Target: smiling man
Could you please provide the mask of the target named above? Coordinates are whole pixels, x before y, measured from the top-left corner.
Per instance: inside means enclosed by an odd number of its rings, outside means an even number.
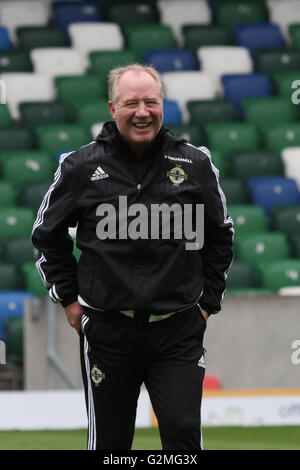
[[[227,273],[232,260],[233,224],[227,214],[225,198],[218,181],[218,172],[212,163],[209,151],[205,147],[197,148],[163,127],[163,85],[161,76],[151,67],[136,64],[111,70],[108,81],[109,95],[108,104],[113,120],[104,124],[101,132],[93,142],[62,156],[54,180],[41,205],[32,233],[33,244],[39,251],[37,267],[53,301],[62,303],[69,324],[79,333],[82,371],[88,419],[88,449],[130,449],[133,441],[137,404],[141,385],[146,385],[158,422],[163,450],[197,450],[202,448],[201,421],[202,387],[205,369],[203,339],[208,316],[220,312],[225,290]],[[82,253],[78,263],[73,255],[73,244],[67,229],[76,225],[77,229],[76,243]],[[188,249],[189,233],[195,234],[195,249]],[[197,223],[197,211],[201,207],[203,224]],[[197,231],[204,234],[203,243],[199,243]],[[158,207],[162,212],[162,217],[156,217]],[[148,224],[154,215],[155,224]]]

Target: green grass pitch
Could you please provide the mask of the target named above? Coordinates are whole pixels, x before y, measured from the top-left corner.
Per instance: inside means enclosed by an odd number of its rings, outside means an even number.
[[[213,427],[203,428],[203,436],[204,450],[300,450],[300,426],[285,426],[279,427],[275,426],[269,427],[263,426],[261,427]],[[0,431],[0,450],[86,450],[86,430],[69,430],[63,431]],[[133,446],[132,450],[161,450],[160,438],[157,428],[142,428],[136,429]]]

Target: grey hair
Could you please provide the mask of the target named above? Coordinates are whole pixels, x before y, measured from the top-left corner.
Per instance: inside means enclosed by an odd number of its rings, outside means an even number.
[[[159,91],[162,101],[164,97],[164,92],[163,81],[162,77],[159,73],[154,67],[146,65],[142,65],[137,63],[129,65],[118,67],[111,70],[108,77],[108,97],[114,106],[118,99],[119,92],[118,87],[118,83],[120,78],[124,73],[128,71],[145,72],[149,73],[153,77],[157,83],[159,87]]]

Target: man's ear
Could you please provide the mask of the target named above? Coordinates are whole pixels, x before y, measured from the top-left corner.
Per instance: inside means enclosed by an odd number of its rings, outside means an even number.
[[[109,101],[108,104],[110,113],[113,119],[114,119],[115,115],[115,109],[111,101]]]

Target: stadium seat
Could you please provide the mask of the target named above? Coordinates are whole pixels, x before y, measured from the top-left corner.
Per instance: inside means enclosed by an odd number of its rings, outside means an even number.
[[[102,76],[98,76],[95,74],[86,74],[84,75],[61,76],[55,77],[54,82],[58,100],[68,106],[71,106],[75,103],[84,103],[90,100],[98,100],[106,97],[107,89],[106,77]]]
[[[90,100],[83,104],[81,103],[77,106],[75,102],[74,111],[74,116],[78,124],[83,128],[89,131],[92,125],[99,122],[104,122],[112,120],[111,114],[110,114],[107,100]]]
[[[16,290],[20,288],[20,279],[19,275],[17,271],[17,267],[13,264],[9,264],[1,261],[0,266],[0,293],[1,295],[1,291],[8,290]]]
[[[0,208],[0,243],[3,244],[7,240],[14,238],[27,236],[31,235],[33,225],[35,220],[33,211],[31,209],[22,207],[12,207],[8,208]]]
[[[9,127],[13,124],[13,122],[8,105],[3,103],[4,104],[0,104],[0,128],[4,128]],[[1,97],[1,92],[0,94],[0,99]]]
[[[215,83],[215,85],[220,92],[222,91],[221,78],[223,75],[232,74],[251,73],[253,70],[253,61],[247,48],[235,45],[231,46],[205,46],[198,48],[197,55],[200,65],[200,69],[208,74]]]
[[[0,291],[0,338],[5,339],[4,325],[3,324],[4,320],[9,317],[23,317],[24,313],[25,301],[33,297],[33,295],[26,291],[13,290],[9,291]]]
[[[123,50],[107,51],[94,51],[89,53],[89,61],[90,63],[89,72],[93,74],[97,74],[100,78],[104,77],[106,79],[110,71],[111,70],[116,67],[127,65],[138,62],[139,58],[138,54],[135,51],[127,49],[121,49]]]
[[[288,34],[291,41],[291,45],[294,49],[299,50],[300,50],[300,18],[299,21],[296,23],[290,24],[288,27]]]
[[[183,47],[187,48],[191,50],[196,54],[196,52],[200,47],[207,46],[220,46],[229,45],[233,44],[234,38],[230,31],[225,27],[219,25],[213,24],[204,25],[198,24],[194,25],[192,24],[188,24],[182,26],[183,42]]]
[[[43,76],[28,72],[26,73],[19,73],[4,73],[0,75],[0,79],[3,80],[6,85],[6,98],[10,113],[13,119],[18,120],[20,119],[19,103],[26,101],[44,101],[53,100],[55,97],[55,92],[53,84],[50,78],[46,76]]]
[[[274,2],[268,3],[269,17],[270,22],[277,24],[280,26],[282,33],[287,40],[288,38],[288,27],[291,23],[295,23],[300,22],[300,5],[298,0],[286,0],[283,2]]]
[[[225,98],[232,100],[236,107],[240,118],[243,119],[243,111],[241,106],[241,102],[244,98],[269,96],[273,94],[272,83],[267,74],[263,73],[251,73],[247,74],[228,74],[221,77],[222,89],[223,87],[222,93]]]
[[[210,151],[212,159],[214,165],[218,170],[220,179],[221,179],[230,175],[231,173],[231,168],[230,161],[227,157],[227,156],[223,154],[220,150],[210,149]]]
[[[144,54],[144,58],[147,64],[152,65],[158,72],[162,73],[176,71],[191,71],[196,70],[196,62],[193,54],[191,50],[187,49],[164,49],[158,50],[154,49],[147,49]]]
[[[290,100],[284,97],[270,96],[271,97],[248,98],[242,99],[242,108],[245,121],[252,123],[258,128],[266,124],[289,122],[296,120],[296,108]]]
[[[271,214],[272,219],[275,230],[281,231],[288,236],[300,235],[300,204],[296,205],[286,206],[280,207],[276,207],[272,209]]]
[[[1,178],[0,183],[0,208],[11,207],[16,205],[16,200],[17,192],[16,190],[10,182],[6,181],[3,181]]]
[[[300,123],[295,121],[292,122],[267,124],[262,127],[261,130],[263,137],[263,144],[266,149],[272,150],[277,152],[281,152],[283,148],[290,147],[295,147],[300,146]]]
[[[125,38],[127,48],[133,50],[137,55],[139,60],[143,61],[145,51],[149,49],[169,49],[176,48],[177,44],[171,28],[167,25],[156,23],[147,23],[143,24],[128,24],[124,26],[123,31]]]
[[[292,90],[293,90],[292,86],[293,82],[298,81],[299,79],[299,72],[296,70],[291,70],[293,71],[288,71],[278,72],[272,75],[272,81],[274,84],[274,89],[275,93],[279,96],[291,98]]]
[[[0,73],[4,73],[11,72],[9,73],[18,72],[28,72],[32,71],[32,64],[28,53],[21,50],[16,50],[12,50],[0,51]]]
[[[61,28],[52,24],[51,26],[30,26],[18,27],[16,31],[17,39],[18,46],[23,50],[28,52],[35,48],[48,47],[64,47],[69,46],[65,35]]]
[[[25,186],[23,190],[19,196],[20,203],[23,207],[27,207],[31,208],[34,212],[36,214],[41,204],[44,197],[50,186],[49,182],[44,182],[40,183],[33,183],[29,185]]]
[[[164,124],[167,125],[181,125],[183,121],[182,118],[182,114],[179,106],[177,102],[178,101],[170,100],[163,100],[164,120]]]
[[[37,126],[36,133],[40,149],[45,151],[54,157],[59,152],[76,150],[81,146],[88,144],[91,140],[89,133],[85,129],[85,128],[77,124],[55,124],[51,125],[47,125]]]
[[[30,237],[17,237],[6,241],[4,253],[3,254],[3,260],[7,263],[16,266],[19,270],[23,264],[27,262],[31,262],[35,261],[35,250],[31,242]]]
[[[243,180],[237,178],[229,177],[225,177],[220,180],[220,185],[224,193],[226,198],[227,204],[247,204],[250,202],[249,198],[249,194],[246,186]]]
[[[166,99],[177,101],[183,114],[183,119],[186,124],[189,118],[187,108],[187,101],[198,100],[213,99],[217,96],[217,91],[208,74],[200,71],[183,71],[181,72],[169,72],[162,74],[164,85]]]
[[[0,3],[2,3],[0,11],[0,23],[8,29],[11,37],[14,43],[16,36],[16,30],[18,26],[34,25],[45,26],[50,19],[50,10],[48,2],[41,2],[33,0],[24,0],[20,1],[16,0],[5,0]]]
[[[38,271],[35,262],[28,262],[23,265],[22,269],[24,276],[25,287],[27,291],[37,297],[43,297],[48,295],[48,291],[44,284]]]
[[[86,72],[88,65],[88,61],[81,52],[73,48],[67,47],[56,47],[52,48],[48,47],[36,48],[30,51],[30,55],[34,70],[36,74],[48,76],[52,78],[59,75],[78,75],[83,74]]]
[[[259,0],[245,0],[241,1],[233,0],[229,0],[225,1],[215,1],[215,15],[216,23],[227,27],[228,28],[233,28],[236,24],[241,23],[253,23],[264,22],[267,18],[267,11],[264,3]]]
[[[284,167],[284,174],[286,177],[293,178],[297,182],[299,190],[300,190],[300,146],[298,147],[291,147],[285,148],[282,150],[281,155]]]
[[[278,48],[280,49],[255,50],[253,54],[254,58],[254,64],[257,71],[263,72],[271,76],[273,74],[278,72],[289,71],[294,71],[300,68],[300,51],[295,50],[287,48]]]
[[[176,38],[179,45],[182,46],[183,43],[182,26],[188,24],[210,24],[212,21],[212,14],[210,8],[205,0],[174,0],[171,2],[167,0],[158,0],[157,4],[160,14],[160,19],[161,23],[168,25],[172,28],[173,33]]]
[[[234,31],[236,40],[236,43],[240,46],[246,47],[251,53],[256,49],[261,48],[279,48],[285,46],[285,41],[280,29],[280,27],[276,24],[267,23],[239,24],[234,27]]]
[[[294,258],[296,258],[300,259],[300,234],[298,233],[293,235],[288,235],[288,239],[290,247],[291,256]]]
[[[27,185],[31,183],[50,181],[53,177],[54,167],[51,157],[44,151],[36,150],[25,151],[20,150],[15,152],[8,152],[2,161],[2,169],[3,179],[9,182],[20,191]]]
[[[279,232],[273,232],[267,232],[244,234],[236,239],[235,246],[235,254],[238,261],[246,262],[255,268],[268,261],[276,259],[285,259],[289,258],[290,254],[288,241],[283,233]]]
[[[3,26],[1,26],[0,29],[0,50],[8,50],[12,49],[13,45],[13,44],[10,37],[9,32],[7,28]]]
[[[241,235],[250,233],[259,232],[263,232],[268,230],[268,221],[262,207],[252,204],[227,204],[228,213],[233,220],[235,228],[235,236],[238,237]]]
[[[52,4],[53,20],[54,24],[58,25],[67,35],[68,27],[71,23],[86,22],[99,22],[103,20],[103,15],[101,7],[99,2],[93,1],[61,1],[53,1]]]
[[[17,127],[12,127],[0,129],[0,153],[13,150],[20,150],[31,149],[34,145],[34,141],[32,133],[29,129],[23,126]]]
[[[230,156],[232,172],[232,175],[245,181],[253,177],[282,176],[284,176],[283,169],[283,164],[280,156],[277,152],[262,149],[258,149],[253,151],[248,151],[236,152]]]
[[[24,321],[23,317],[8,317],[4,319],[3,324],[6,348],[6,361],[13,364],[18,365],[23,365],[24,360],[23,347],[23,336],[24,332],[23,321]]]
[[[255,270],[253,269],[251,265],[245,262],[235,260],[232,264],[226,281],[227,293],[238,293],[248,291],[252,292],[257,291],[261,288],[258,277]]]
[[[158,11],[156,6],[156,2],[150,3],[146,1],[140,1],[138,2],[132,2],[129,8],[128,2],[125,4],[120,3],[112,4],[109,6],[106,17],[109,22],[118,23],[121,27],[129,23],[144,23],[149,22],[153,23],[158,21]]]
[[[283,177],[277,176],[279,177],[272,177],[250,178],[248,181],[248,185],[252,202],[263,207],[267,215],[270,215],[270,211],[273,207],[296,204],[300,204],[300,193],[295,180],[290,178]]]
[[[57,101],[48,101],[44,102],[21,102],[19,105],[19,109],[21,121],[23,125],[33,130],[36,126],[41,125],[47,124],[64,123],[68,122],[68,110],[66,106],[61,102]]]
[[[291,287],[295,286],[299,287],[300,283],[300,259],[286,259],[278,260],[274,259],[269,261],[260,266],[259,267],[262,285],[266,288],[276,292],[285,287]]]
[[[235,107],[232,101],[228,99],[219,99],[211,100],[195,100],[187,102],[187,109],[189,114],[190,122],[203,126],[211,122],[216,122],[233,121],[237,119],[237,112]]]
[[[204,137],[200,127],[196,125],[189,124],[173,125],[174,124],[166,126],[170,129],[171,133],[172,132],[176,135],[185,139],[190,143],[195,146],[201,146],[203,145]]]
[[[121,50],[124,46],[124,40],[122,32],[119,25],[115,23],[101,22],[88,22],[86,23],[83,22],[79,23],[71,23],[68,28],[68,31],[72,47],[88,57],[89,52],[96,50]]]
[[[259,148],[259,135],[257,130],[254,125],[247,123],[235,121],[218,123],[217,122],[208,124],[204,126],[208,141],[208,147],[224,152],[227,155],[232,152],[246,150],[253,150]]]

